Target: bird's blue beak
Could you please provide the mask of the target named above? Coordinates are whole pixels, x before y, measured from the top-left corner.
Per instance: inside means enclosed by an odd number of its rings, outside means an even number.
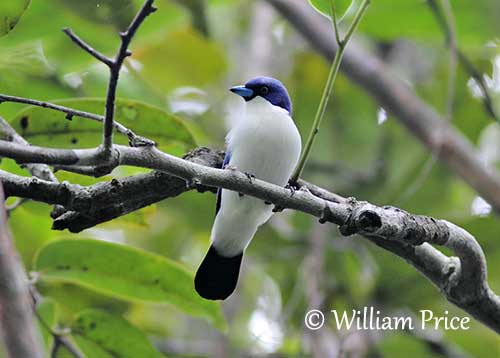
[[[246,99],[249,99],[253,97],[254,95],[254,91],[242,85],[241,86],[237,86],[230,88],[230,91]]]

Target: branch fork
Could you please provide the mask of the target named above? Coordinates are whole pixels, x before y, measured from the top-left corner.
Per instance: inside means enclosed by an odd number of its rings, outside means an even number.
[[[133,54],[128,47],[137,30],[146,17],[158,9],[152,5],[155,0],[146,0],[137,14],[130,24],[126,31],[118,33],[121,39],[120,47],[113,60],[96,50],[75,34],[71,29],[66,28],[62,31],[78,46],[108,67],[110,71],[110,79],[108,85],[103,123],[104,123],[103,136],[103,141],[100,149],[104,155],[111,157],[111,151],[113,144],[113,139],[112,139],[114,123],[116,94],[119,76],[124,60]],[[136,144],[139,146],[147,146],[154,145],[154,142],[141,137],[142,138],[134,138],[130,140],[131,145]],[[134,133],[130,131],[126,133],[129,137]]]

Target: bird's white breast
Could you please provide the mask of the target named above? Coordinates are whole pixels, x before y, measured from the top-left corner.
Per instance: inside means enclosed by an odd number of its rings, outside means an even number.
[[[245,111],[228,134],[228,147],[231,152],[231,158],[229,164],[240,171],[255,175],[259,179],[281,186],[287,183],[299,159],[301,148],[301,140],[300,135],[292,119],[286,110],[273,105],[261,97],[257,97],[247,103]],[[272,207],[266,204],[261,200],[247,196],[240,197],[237,193],[222,189],[221,206],[212,231],[212,242],[222,255],[232,256],[241,253],[249,243],[259,226],[266,222],[272,216]]]
[[[258,97],[247,103],[245,112],[228,135],[228,146],[231,150],[231,157],[230,164],[242,171],[254,174],[258,178],[282,186],[286,184],[299,158],[301,147],[300,135],[292,119],[286,110],[273,105],[261,97]]]

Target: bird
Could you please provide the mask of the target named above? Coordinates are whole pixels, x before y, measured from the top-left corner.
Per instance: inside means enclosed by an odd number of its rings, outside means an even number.
[[[256,77],[241,85],[230,88],[231,92],[243,98],[244,102],[241,112],[226,137],[227,147],[222,169],[235,169],[245,173],[250,179],[257,178],[281,186],[286,186],[299,159],[301,151],[301,137],[292,117],[292,103],[286,87],[277,79],[270,77]],[[209,300],[224,300],[230,296],[236,288],[241,264],[244,252],[260,226],[267,222],[273,214],[273,208],[262,200],[232,191],[218,188],[216,214],[210,237],[210,246],[206,255],[196,273],[194,283],[195,289],[202,298]]]

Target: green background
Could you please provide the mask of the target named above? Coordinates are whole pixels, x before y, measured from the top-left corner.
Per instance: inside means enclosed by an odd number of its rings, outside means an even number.
[[[112,350],[120,357],[155,356],[238,356],[278,354],[285,356],[309,356],[321,344],[350,347],[350,339],[360,339],[361,357],[441,357],[424,338],[410,332],[338,332],[332,322],[315,333],[304,328],[304,315],[310,308],[349,310],[375,305],[385,316],[430,309],[439,315],[448,310],[453,316],[466,314],[446,301],[434,286],[405,262],[358,237],[342,238],[335,227],[320,226],[311,216],[285,210],[260,229],[247,251],[237,292],[222,305],[203,302],[192,290],[192,276],[207,250],[215,203],[215,195],[190,192],[78,234],[51,230],[50,206],[28,201],[13,212],[9,220],[15,241],[27,269],[41,271],[40,290],[47,298],[40,309],[49,325],[73,326],[74,340],[90,357],[108,357]],[[200,1],[155,1],[159,11],[147,19],[132,42],[133,55],[127,62],[119,83],[120,108],[116,117],[138,134],[157,140],[163,150],[180,156],[196,144],[223,149],[228,104],[239,104],[226,89],[256,75],[271,75],[285,82],[294,103],[294,118],[304,139],[310,127],[328,72],[328,64],[265,2],[216,0],[205,1],[204,17],[199,12]],[[473,208],[477,193],[439,162],[429,167],[431,154],[389,114],[380,124],[381,108],[361,90],[340,74],[304,178],[340,194],[449,220],[471,232],[483,247],[488,263],[489,285],[500,293],[500,247],[498,243],[499,220],[495,214],[477,215]],[[24,12],[27,1],[3,0],[0,9],[0,71],[0,93],[53,101],[101,113],[107,82],[107,69],[77,47],[60,31],[67,26],[103,53],[111,56],[119,44],[118,29],[123,29],[142,3],[137,0],[33,0]],[[447,113],[449,55],[442,32],[424,0],[373,0],[356,37],[386,60],[395,76],[409,83],[417,94],[441,113]],[[500,109],[500,3],[496,0],[452,1],[459,45],[486,78],[496,106]],[[99,142],[99,124],[78,118],[64,122],[64,115],[3,102],[0,113],[22,132],[19,120],[28,113],[35,124],[23,133],[31,143],[59,147],[89,147]],[[500,156],[500,132],[470,88],[469,75],[459,66],[456,73],[452,124],[473,142],[495,167]],[[499,351],[498,336],[473,319],[470,330],[430,332],[457,356],[493,358]],[[60,172],[57,178],[84,185],[140,171],[133,168],[119,168],[106,178],[97,179]],[[3,159],[0,168],[24,175],[29,174],[10,160]],[[161,282],[142,282],[160,273]],[[130,349],[121,351],[123,342],[129,342]],[[255,35],[269,46],[256,44]],[[127,273],[117,279],[110,272]],[[67,258],[74,267],[64,270]],[[349,20],[349,13],[340,24],[345,27]],[[115,243],[130,245],[140,250],[126,248]],[[69,356],[61,349],[60,357]]]

